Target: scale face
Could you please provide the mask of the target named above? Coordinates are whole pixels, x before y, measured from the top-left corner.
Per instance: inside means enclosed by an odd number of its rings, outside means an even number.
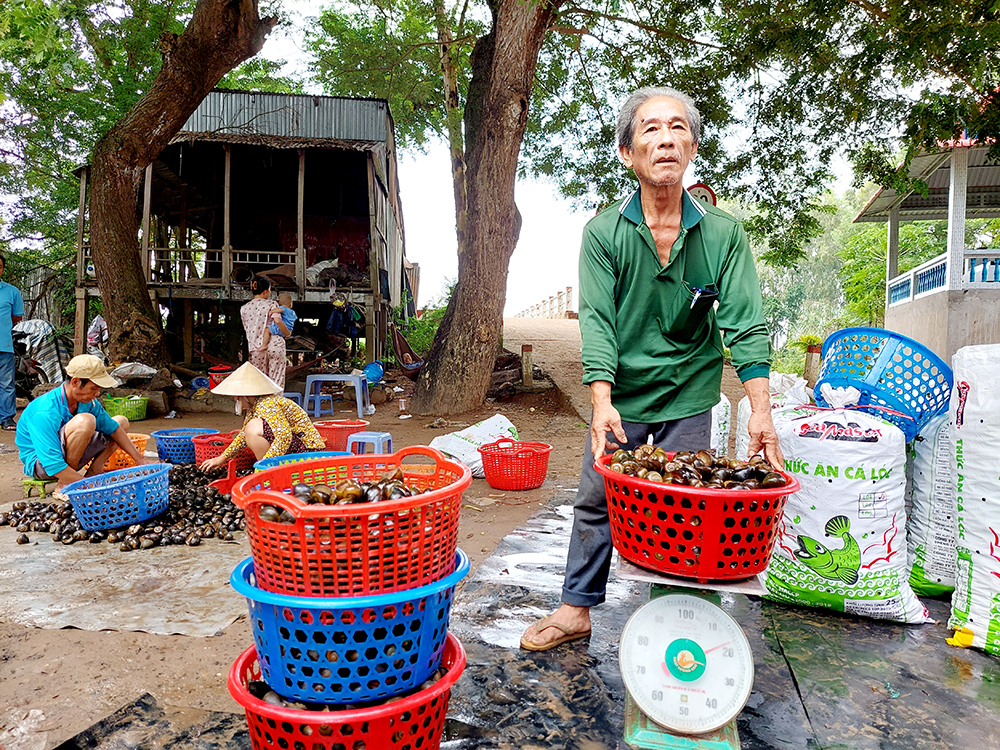
[[[749,643],[736,621],[718,606],[702,598],[684,594],[672,594],[658,597],[645,604],[634,613],[623,630],[620,643],[620,667],[626,689],[640,710],[655,723],[673,732],[695,735],[709,733],[722,727],[735,718],[746,704],[753,687],[754,665]]]

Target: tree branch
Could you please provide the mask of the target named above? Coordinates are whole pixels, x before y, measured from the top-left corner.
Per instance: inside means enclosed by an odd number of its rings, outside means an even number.
[[[630,26],[649,33],[660,39],[670,39],[695,46],[719,50],[725,49],[724,47],[670,32],[660,27],[634,19],[616,15],[604,13],[591,9],[582,8],[578,6],[567,6],[560,15],[564,16],[578,14],[588,18],[595,18],[610,21],[616,24]]]

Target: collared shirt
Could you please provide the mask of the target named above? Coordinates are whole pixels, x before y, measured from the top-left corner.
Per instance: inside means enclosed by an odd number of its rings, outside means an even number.
[[[285,455],[291,442],[293,435],[298,435],[305,446],[311,450],[318,451],[325,449],[325,442],[313,425],[305,411],[291,400],[277,394],[258,398],[246,415],[243,428],[221,456],[227,460],[237,455],[246,445],[244,432],[249,421],[253,418],[260,418],[270,426],[274,438],[270,448],[262,458],[268,458]]]
[[[69,409],[64,384],[32,400],[24,410],[18,423],[15,440],[26,476],[34,476],[36,461],[40,462],[42,467],[49,476],[53,476],[68,467],[60,442],[59,431],[74,415]],[[92,413],[96,420],[96,430],[110,437],[120,426],[105,410],[99,398],[89,402],[77,404],[77,413]]]
[[[0,281],[0,352],[13,353],[12,328],[13,324],[12,317],[22,317],[24,313],[23,299],[21,291],[7,282]]]
[[[693,198],[684,190],[680,231],[665,267],[661,264],[653,237],[644,219],[639,190],[596,216],[585,226],[580,261],[580,326],[583,342],[584,385],[603,380],[612,383],[612,403],[625,421],[650,423],[675,420],[706,412],[720,400],[723,342],[730,348],[732,361],[741,380],[768,376],[770,349],[759,283],[750,249],[741,223],[726,213]]]

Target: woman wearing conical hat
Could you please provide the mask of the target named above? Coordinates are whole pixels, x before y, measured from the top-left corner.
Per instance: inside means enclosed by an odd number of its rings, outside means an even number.
[[[237,404],[237,413],[246,413],[243,429],[220,456],[204,461],[200,467],[207,470],[222,467],[246,446],[252,450],[258,460],[288,454],[325,450],[325,443],[302,408],[282,395],[282,388],[252,364],[247,361],[211,391],[216,394],[235,397]]]

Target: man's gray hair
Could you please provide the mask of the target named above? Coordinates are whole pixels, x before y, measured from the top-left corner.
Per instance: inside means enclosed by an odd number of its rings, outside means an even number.
[[[637,110],[648,100],[655,97],[668,97],[680,101],[685,107],[688,123],[695,144],[699,143],[701,127],[701,115],[692,98],[686,94],[670,87],[656,87],[648,86],[639,89],[632,93],[622,106],[618,118],[616,128],[617,141],[619,148],[623,146],[631,150],[633,146]]]

